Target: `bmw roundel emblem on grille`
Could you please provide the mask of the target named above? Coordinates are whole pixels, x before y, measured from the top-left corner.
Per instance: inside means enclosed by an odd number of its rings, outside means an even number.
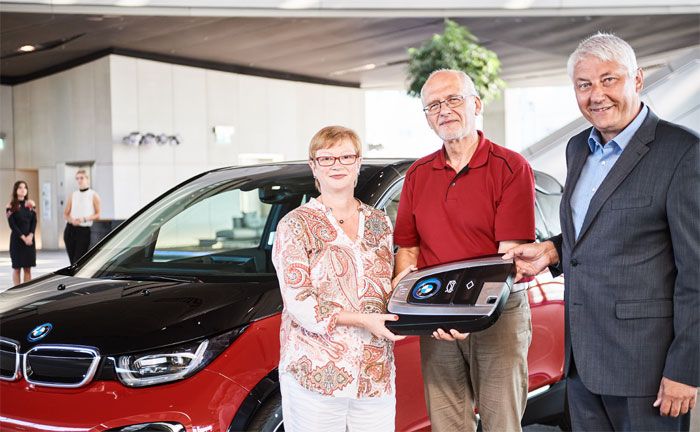
[[[439,292],[441,287],[441,283],[439,279],[435,278],[430,278],[420,282],[414,288],[412,294],[415,299],[419,300],[423,300],[429,298],[433,296]]]
[[[45,323],[38,326],[31,331],[27,337],[28,341],[33,342],[37,341],[43,338],[51,331],[53,327],[51,323]]]

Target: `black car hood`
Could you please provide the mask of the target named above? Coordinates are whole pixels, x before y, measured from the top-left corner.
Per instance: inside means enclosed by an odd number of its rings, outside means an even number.
[[[184,342],[219,333],[244,325],[252,321],[281,311],[282,304],[276,278],[272,275],[250,277],[240,282],[224,283],[166,282],[84,279],[54,274],[8,290],[0,295],[0,336],[19,342],[23,353],[37,344],[73,344],[96,347],[102,355],[115,355],[141,351]],[[28,340],[29,333],[38,326],[49,322],[53,329],[41,340],[34,342]]]

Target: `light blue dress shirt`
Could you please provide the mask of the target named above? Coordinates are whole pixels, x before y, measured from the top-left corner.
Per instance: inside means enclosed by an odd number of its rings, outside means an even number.
[[[577,240],[591,200],[605,178],[645,119],[649,110],[645,104],[641,111],[628,126],[608,143],[602,144],[602,138],[599,132],[593,127],[588,139],[590,153],[586,161],[572,195],[570,202],[576,238]]]

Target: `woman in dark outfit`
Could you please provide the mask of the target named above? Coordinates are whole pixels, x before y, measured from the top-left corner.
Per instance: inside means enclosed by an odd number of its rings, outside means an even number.
[[[18,285],[20,282],[20,269],[24,274],[24,282],[31,280],[31,267],[36,266],[36,249],[34,241],[34,234],[37,222],[34,202],[28,199],[28,190],[27,183],[23,181],[18,181],[14,184],[11,203],[6,207],[6,213],[11,230],[10,243],[10,254],[13,271],[13,285]]]

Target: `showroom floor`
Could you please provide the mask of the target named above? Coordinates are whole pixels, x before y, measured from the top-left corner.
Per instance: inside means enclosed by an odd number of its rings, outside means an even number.
[[[32,269],[32,276],[37,277],[50,272],[69,265],[68,257],[65,250],[39,250],[37,253],[37,266]],[[4,291],[12,285],[11,272],[12,273],[10,256],[8,251],[0,251],[0,292]]]

